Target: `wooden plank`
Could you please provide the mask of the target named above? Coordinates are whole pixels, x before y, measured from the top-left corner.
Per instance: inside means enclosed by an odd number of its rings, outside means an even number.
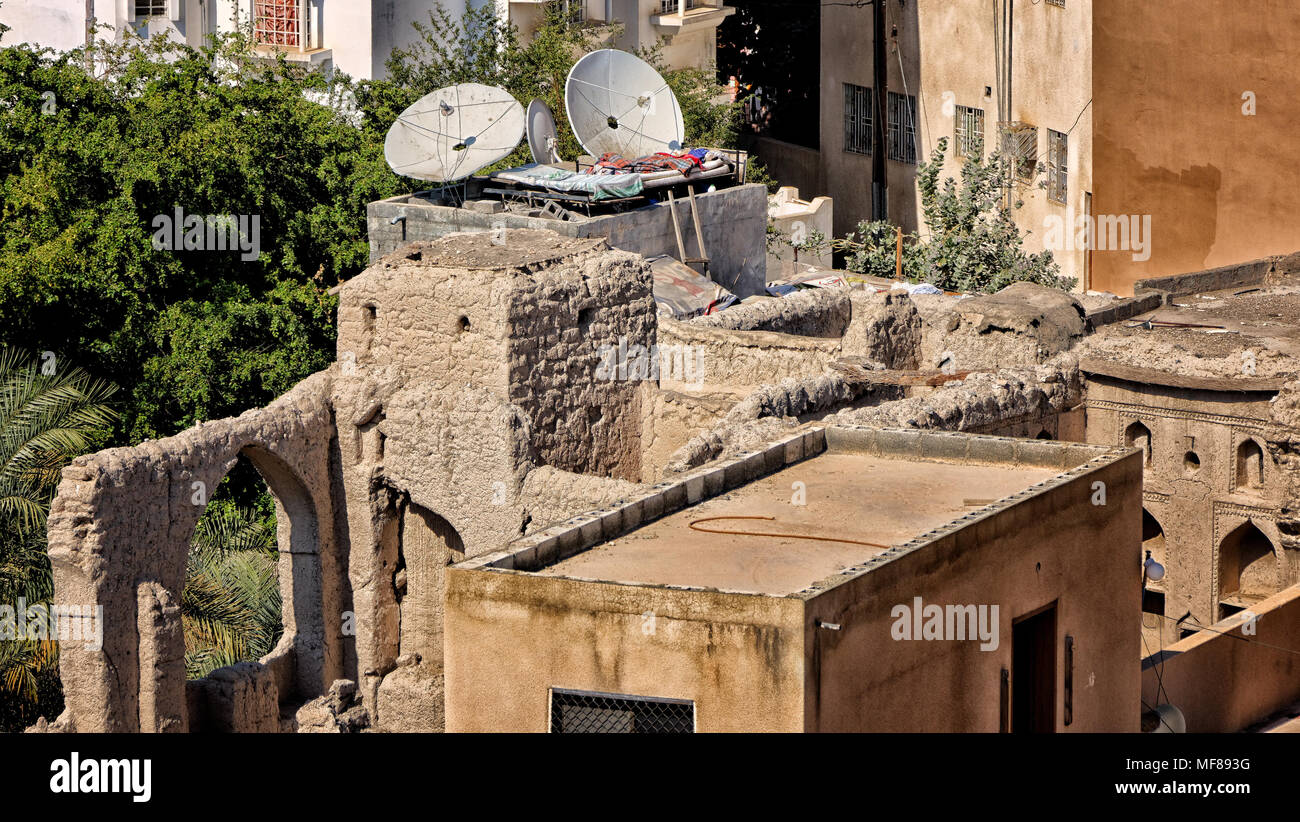
[[[669,208],[676,238],[676,242],[679,253],[679,259],[686,265],[686,254],[681,227],[675,207],[676,201],[671,188],[668,191]]]
[[[968,370],[949,373],[937,371],[902,370],[875,370],[867,368],[850,360],[840,359],[830,363],[830,367],[844,376],[859,383],[904,386],[926,386],[935,387],[949,382],[963,379],[974,372]]]
[[[704,238],[700,218],[698,212],[694,189],[694,185],[688,185],[687,188],[690,208],[700,253],[700,259],[703,263],[707,272],[709,255],[705,247]]]

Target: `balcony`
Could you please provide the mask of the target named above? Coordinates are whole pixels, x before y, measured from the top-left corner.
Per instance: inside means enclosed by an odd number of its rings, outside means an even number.
[[[651,15],[650,22],[655,26],[668,30],[673,34],[705,27],[715,27],[728,17],[736,12],[736,8],[720,4],[716,5],[705,4],[704,0],[660,0],[659,13]]]

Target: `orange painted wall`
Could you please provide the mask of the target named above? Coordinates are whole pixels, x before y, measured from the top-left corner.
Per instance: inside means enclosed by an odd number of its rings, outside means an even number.
[[[1300,4],[1292,0],[1176,0],[1156,3],[1145,0],[1096,0],[1094,7],[1094,214],[1152,215],[1150,259],[1136,262],[1130,250],[1095,250],[1092,287],[1128,295],[1137,279],[1189,272],[1300,250],[1300,70]],[[1254,92],[1256,115],[1243,114],[1244,92]]]

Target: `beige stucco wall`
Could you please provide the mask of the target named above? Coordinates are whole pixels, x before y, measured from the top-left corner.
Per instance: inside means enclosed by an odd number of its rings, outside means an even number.
[[[902,732],[995,732],[999,730],[1001,669],[1012,670],[1012,621],[1056,603],[1056,729],[1060,732],[1125,732],[1138,730],[1138,638],[1134,623],[1140,605],[1138,535],[1141,507],[1140,457],[1135,453],[1019,502],[1003,511],[809,599],[805,623],[806,683],[805,726],[808,731]],[[995,650],[981,651],[978,642],[893,640],[891,607],[911,603],[919,595],[926,604],[999,605],[999,644]],[[1067,727],[1063,720],[1065,636],[1074,637],[1073,720]],[[1105,482],[1106,505],[1093,505],[1093,482]],[[818,620],[842,626],[838,631],[817,628]]]
[[[557,688],[693,700],[696,704],[696,728],[700,732],[799,731],[803,726],[803,604],[800,600],[604,583],[453,567],[448,570],[446,618],[446,727],[449,732],[546,732],[549,726],[549,689]]]
[[[1151,259],[1137,263],[1124,253],[1095,254],[1096,286],[1128,295],[1137,279],[1196,271],[1300,249],[1300,192],[1287,170],[1295,168],[1300,150],[1294,137],[1300,127],[1295,66],[1300,57],[1300,43],[1293,34],[1300,26],[1300,6],[1289,0],[1256,0],[1244,7],[1215,0],[1185,0],[1175,6],[1157,3],[1100,3],[1094,20],[1097,213],[1151,215],[1154,239]],[[1244,93],[1254,92],[1255,116],[1243,113]]]
[[[1142,696],[1149,707],[1170,701],[1183,713],[1188,733],[1230,733],[1240,731],[1292,705],[1300,696],[1300,663],[1291,651],[1300,632],[1300,586],[1293,586],[1259,603],[1252,611],[1258,619],[1247,629],[1248,618],[1238,614],[1170,647],[1159,660],[1151,660],[1142,673]]]
[[[918,0],[909,4],[888,3],[887,33],[898,26],[887,59],[889,91],[917,96],[918,161],[926,161],[941,137],[949,138],[944,176],[959,177],[963,161],[954,157],[955,105],[985,109],[985,154],[995,147],[998,120],[1022,121],[1038,127],[1038,158],[1045,163],[1048,153],[1048,129],[1069,133],[1068,204],[1054,203],[1036,186],[1018,186],[1017,195],[1024,203],[1015,220],[1027,234],[1025,250],[1037,253],[1045,248],[1047,218],[1071,219],[1085,213],[1085,192],[1092,191],[1091,150],[1091,2],[1068,2],[1065,9],[1045,3],[1015,5],[1012,104],[1009,114],[997,112],[997,88],[992,7],[987,3]],[[825,191],[804,191],[805,195],[826,194],[835,200],[834,226],[838,236],[852,230],[859,220],[871,219],[871,156],[844,152],[843,83],[872,87],[872,21],[870,7],[822,6],[821,121],[821,153]],[[923,229],[919,191],[916,186],[916,166],[887,159],[890,220],[908,231]],[[1086,252],[1059,248],[1052,251],[1064,274],[1085,284]]]

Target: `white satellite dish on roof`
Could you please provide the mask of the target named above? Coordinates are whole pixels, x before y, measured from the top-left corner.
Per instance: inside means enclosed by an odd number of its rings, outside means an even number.
[[[402,112],[388,132],[384,149],[385,160],[396,174],[417,179],[444,182],[457,181],[508,156],[518,144],[524,132],[525,118],[523,107],[507,92],[499,88],[479,84],[467,83],[440,89],[425,96]]]
[[[618,50],[606,49],[589,53],[579,60],[570,71],[565,87],[565,105],[571,126],[582,147],[595,158],[609,151],[632,158],[665,151],[680,152],[684,138],[684,127],[681,109],[673,92],[654,68],[634,55]]]
[[[539,164],[553,164],[561,161],[558,151],[558,136],[556,123],[553,113],[547,104],[542,99],[533,99],[527,110],[527,137],[533,161]]]

